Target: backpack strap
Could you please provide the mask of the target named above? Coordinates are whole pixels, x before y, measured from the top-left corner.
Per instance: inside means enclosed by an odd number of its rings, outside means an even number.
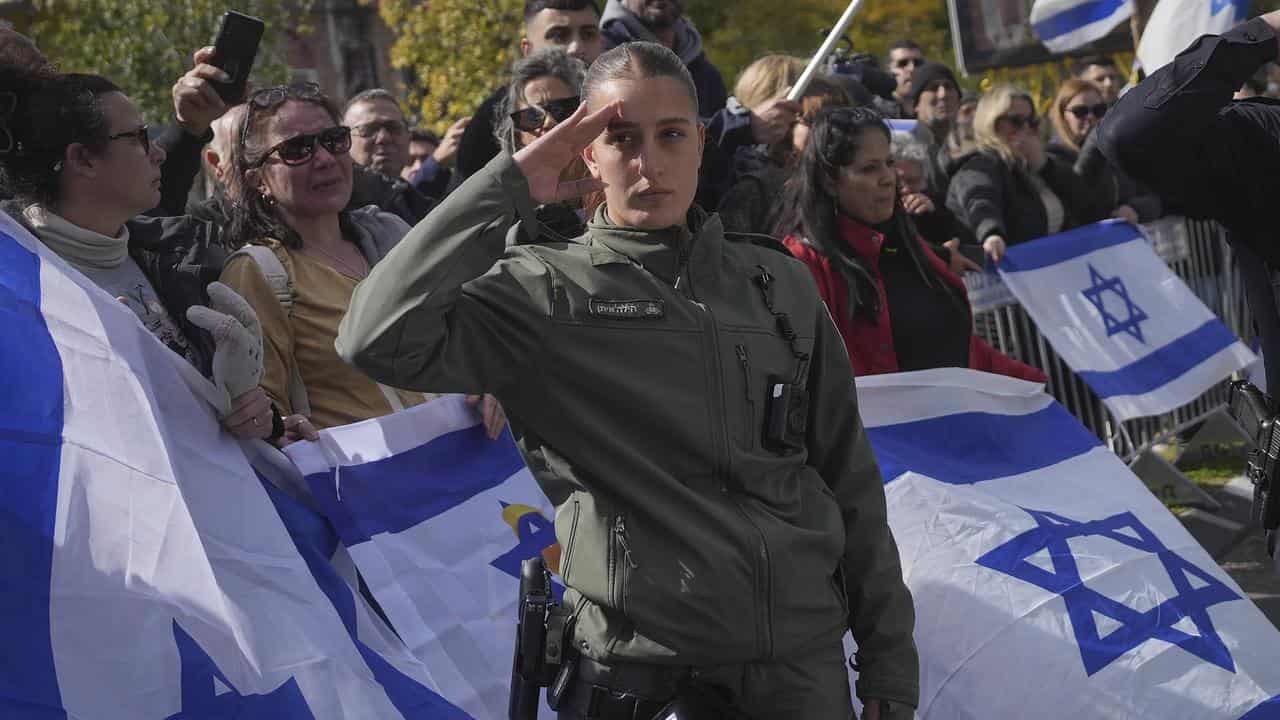
[[[228,262],[238,256],[248,256],[257,266],[284,310],[287,317],[291,316],[294,300],[294,293],[291,280],[285,267],[271,248],[261,245],[249,244],[237,250],[228,258]],[[293,362],[287,390],[291,407],[294,413],[310,416],[311,408],[308,395],[296,362]]]

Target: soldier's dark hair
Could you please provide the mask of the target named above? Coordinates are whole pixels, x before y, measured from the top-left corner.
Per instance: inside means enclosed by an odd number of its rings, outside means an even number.
[[[12,65],[0,67],[0,125],[0,185],[8,194],[25,201],[57,206],[59,182],[67,147],[79,143],[94,151],[101,151],[108,144],[109,124],[99,100],[102,95],[121,91],[114,83],[100,76],[83,74],[57,74],[41,69],[33,70]]]
[[[593,9],[598,18],[601,14],[599,4],[594,0],[526,0],[524,7],[524,12],[523,16],[526,23],[541,11],[549,9],[568,11],[578,11],[586,9]]]
[[[889,141],[892,133],[881,115],[873,108],[829,106],[819,112],[814,121],[796,172],[788,182],[787,193],[793,199],[791,216],[781,218],[774,232],[779,237],[799,233],[806,242],[827,258],[844,278],[848,287],[850,315],[874,322],[882,306],[881,296],[867,264],[840,235],[838,216],[841,212],[834,190],[839,181],[840,169],[854,163],[868,132],[879,132]],[[917,232],[898,199],[887,231],[896,234],[927,284],[941,282],[917,239]]]
[[[668,77],[675,79],[685,88],[696,114],[698,106],[698,96],[696,86],[688,69],[676,54],[661,44],[649,42],[631,42],[616,47],[602,54],[588,69],[582,87],[582,99],[589,104],[591,98],[601,85],[613,80]]]

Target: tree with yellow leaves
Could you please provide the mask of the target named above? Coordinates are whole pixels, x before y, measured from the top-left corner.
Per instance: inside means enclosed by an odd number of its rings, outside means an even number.
[[[505,70],[519,55],[519,41],[523,27],[523,0],[431,0],[425,3],[414,0],[380,0],[379,11],[384,21],[398,36],[391,50],[393,67],[410,69],[417,78],[417,86],[410,89],[410,114],[421,117],[423,125],[443,134],[454,119],[469,115],[501,82]]]
[[[742,69],[762,55],[773,52],[797,55],[807,59],[815,53],[825,36],[848,6],[848,0],[737,0],[730,9],[717,0],[689,0],[686,4],[688,14],[705,37],[708,56],[718,67],[730,88]],[[889,45],[897,39],[909,38],[921,45],[927,56],[950,64],[952,60],[948,17],[945,4],[939,0],[865,0],[848,33],[857,52],[869,52],[883,59]]]
[[[156,2],[152,0],[34,0],[35,15],[29,30],[41,48],[62,71],[100,74],[112,80],[130,96],[150,123],[170,122],[172,113],[171,87],[191,65],[191,54],[200,47],[211,44],[223,13],[232,9],[263,19],[267,25],[254,68],[253,80],[260,85],[283,82],[288,74],[283,51],[288,33],[300,32],[297,17],[305,17],[313,0],[238,0],[183,0],[179,2]]]

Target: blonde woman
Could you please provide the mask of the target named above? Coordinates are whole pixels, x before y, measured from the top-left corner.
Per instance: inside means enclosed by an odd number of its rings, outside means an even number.
[[[1097,145],[1096,130],[1109,108],[1099,87],[1081,79],[1071,78],[1061,85],[1050,108],[1049,117],[1056,134],[1047,147],[1051,156],[1072,167],[1076,174],[1083,178],[1101,206],[1112,217],[1135,223],[1148,221],[1161,216],[1161,204],[1157,195],[1147,191],[1126,175],[1113,168],[1102,155]]]
[[[1102,216],[1090,191],[1069,165],[1050,156],[1040,133],[1040,119],[1029,94],[1012,86],[1004,85],[995,88],[983,96],[976,108],[974,126],[978,150],[959,162],[948,191],[947,205],[971,228],[993,262],[999,262],[1008,246],[1098,220]]]

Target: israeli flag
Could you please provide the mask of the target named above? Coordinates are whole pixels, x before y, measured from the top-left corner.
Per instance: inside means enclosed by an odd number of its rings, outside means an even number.
[[[1149,75],[1170,62],[1200,36],[1207,34],[1221,34],[1248,18],[1249,2],[1245,0],[1160,0],[1155,6],[1144,30],[1137,51],[1137,62]]]
[[[1217,383],[1254,361],[1254,355],[1190,290],[1161,260],[1136,227],[1119,221],[1087,226],[1011,247],[998,267],[1002,278],[1057,353],[1087,383],[1120,421],[1167,412],[1190,402]]]
[[[1031,25],[1043,44],[1052,52],[1062,53],[1074,50],[1104,37],[1118,25],[1129,19],[1133,11],[1133,0],[1035,0],[1031,8],[1030,19]]]
[[[508,701],[521,561],[541,555],[551,571],[558,572],[560,553],[553,522],[554,510],[533,479],[509,434],[489,441],[477,415],[460,396],[449,396],[382,418],[322,431],[320,442],[292,444],[286,451],[303,473],[322,512],[329,517],[376,600],[416,658],[424,664],[445,698],[479,719],[505,717]],[[555,715],[544,707],[547,719]]]
[[[7,216],[0,212],[0,402],[0,448],[5,486],[0,502],[0,717],[143,720],[225,718],[443,718],[463,715],[434,692],[430,674],[367,609],[305,537],[314,536],[304,524],[284,525],[282,515],[316,527],[317,516],[258,478],[242,451],[220,428],[211,404],[216,389],[146,331],[135,315],[54,255]]]
[[[1042,720],[1090,718],[1148,718],[1197,720],[1280,717],[1280,633],[1123,463],[1035,383],[958,368],[858,378],[860,410],[885,479],[888,515],[916,607],[916,639],[921,660],[920,718],[1036,718]]]

